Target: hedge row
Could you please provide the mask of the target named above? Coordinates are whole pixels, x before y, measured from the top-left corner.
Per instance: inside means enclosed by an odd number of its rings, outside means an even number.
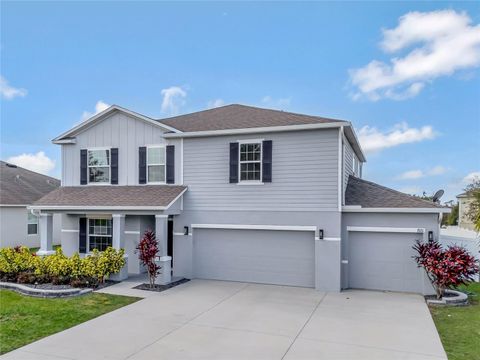
[[[102,252],[95,250],[89,255],[82,258],[76,253],[70,257],[65,256],[60,247],[56,250],[55,254],[43,257],[31,253],[27,247],[16,247],[14,248],[4,248],[0,249],[0,280],[5,281],[32,284],[40,283],[69,284],[76,287],[83,286],[89,286],[94,287],[103,282],[111,274],[119,272],[125,264],[124,253],[124,249],[116,250],[110,247]]]

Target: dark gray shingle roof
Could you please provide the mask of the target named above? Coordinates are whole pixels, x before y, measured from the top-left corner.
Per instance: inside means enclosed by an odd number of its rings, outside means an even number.
[[[184,132],[189,132],[221,130],[281,126],[311,124],[341,122],[345,121],[326,118],[293,113],[276,110],[258,108],[250,106],[235,104],[229,105],[207,110],[179,116],[158,120],[159,122]]]
[[[365,208],[437,208],[441,206],[430,201],[425,200],[385,187],[369,181],[367,181],[350,175],[345,196],[345,205],[359,205]]]
[[[60,180],[47,176],[1,161],[0,162],[0,204],[5,205],[29,205],[53,190],[60,186]]]
[[[115,206],[135,206],[139,207],[146,206],[153,206],[164,207],[168,205],[179,195],[186,189],[186,186],[160,185],[132,186],[107,186],[83,186],[61,187],[45,196],[33,204],[36,206],[102,206],[108,207]]]

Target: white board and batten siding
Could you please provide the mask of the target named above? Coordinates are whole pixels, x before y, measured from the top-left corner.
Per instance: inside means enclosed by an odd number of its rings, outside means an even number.
[[[138,148],[142,146],[151,145],[159,145],[167,143],[163,137],[163,130],[159,127],[131,117],[125,114],[116,112],[112,115],[77,135],[75,144],[62,145],[62,186],[80,186],[80,150],[92,148],[119,148],[119,185],[138,185]]]
[[[247,135],[184,139],[184,182],[190,187],[184,198],[184,210],[238,210],[291,211],[337,211],[338,204],[338,130],[334,129],[324,130],[255,134]],[[229,143],[246,139],[273,140],[272,157],[272,182],[261,185],[229,184]]]

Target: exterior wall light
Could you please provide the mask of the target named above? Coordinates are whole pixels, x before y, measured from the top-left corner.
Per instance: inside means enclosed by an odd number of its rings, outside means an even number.
[[[189,235],[189,227],[188,226],[184,226],[184,235]]]
[[[324,237],[324,230],[323,229],[319,229],[319,239],[323,239]]]
[[[430,241],[434,241],[433,231],[429,231],[428,234],[428,240]]]

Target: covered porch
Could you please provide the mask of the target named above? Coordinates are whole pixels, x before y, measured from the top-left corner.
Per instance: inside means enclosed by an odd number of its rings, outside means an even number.
[[[173,224],[176,215],[180,214],[182,210],[182,196],[187,188],[183,186],[158,185],[154,186],[105,186],[60,188],[33,205],[31,209],[39,215],[41,232],[40,237],[41,246],[37,254],[43,256],[53,255],[53,242],[59,240],[65,255],[70,256],[77,252],[82,256],[87,256],[95,249],[102,251],[110,246],[117,250],[125,248],[125,256],[126,264],[120,273],[110,276],[114,280],[124,280],[131,274],[140,274],[146,271],[139,261],[135,250],[145,231],[150,230],[154,231],[159,244],[159,264],[162,268],[158,280],[158,284],[167,284],[171,282],[172,270],[171,272],[173,249]],[[60,235],[61,239],[53,239],[53,214],[61,214],[62,224]]]

